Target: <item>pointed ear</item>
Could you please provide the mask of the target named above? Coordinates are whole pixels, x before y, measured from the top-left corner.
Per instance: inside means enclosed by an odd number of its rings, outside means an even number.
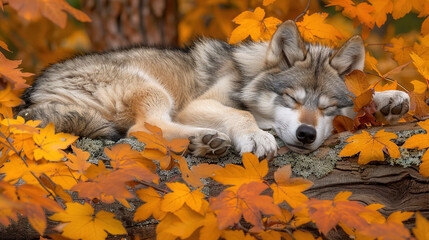
[[[330,63],[332,67],[336,69],[341,77],[342,77],[356,69],[362,71],[364,66],[365,58],[365,50],[363,41],[360,36],[354,36],[347,41],[331,58]]]
[[[273,36],[268,48],[266,58],[266,65],[270,67],[278,65],[287,65],[283,67],[289,68],[294,65],[294,62],[304,60],[306,53],[306,49],[297,27],[294,21],[289,20],[282,23],[277,29]]]

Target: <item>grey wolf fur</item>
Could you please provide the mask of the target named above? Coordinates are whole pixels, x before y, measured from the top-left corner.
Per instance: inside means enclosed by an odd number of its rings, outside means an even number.
[[[258,156],[275,155],[278,147],[273,136],[262,129],[272,128],[291,150],[304,153],[316,150],[331,133],[333,117],[337,115],[354,116],[352,100],[344,82],[344,76],[355,69],[363,70],[365,53],[362,39],[358,36],[353,37],[337,50],[328,47],[306,43],[302,40],[294,22],[286,21],[278,27],[270,42],[252,42],[234,46],[215,40],[201,40],[188,50],[175,50],[148,48],[140,48],[81,56],[52,65],[40,75],[34,85],[26,91],[23,98],[27,103],[18,114],[28,119],[41,119],[44,125],[52,121],[58,130],[92,138],[116,138],[138,131],[145,131],[144,122],[159,126],[167,139],[190,138],[189,152],[195,155],[213,157],[223,155],[232,144],[239,153],[252,152]],[[378,111],[386,120],[394,122],[407,112],[409,107],[408,95],[399,91],[375,93],[375,100]]]

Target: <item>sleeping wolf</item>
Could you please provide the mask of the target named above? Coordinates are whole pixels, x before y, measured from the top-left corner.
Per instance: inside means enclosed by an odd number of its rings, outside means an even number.
[[[25,92],[23,97],[26,103],[18,114],[27,119],[41,119],[45,125],[52,121],[58,130],[92,138],[119,138],[137,131],[145,131],[144,122],[160,127],[167,139],[190,138],[189,152],[198,156],[216,157],[224,154],[231,145],[240,153],[252,152],[259,156],[276,155],[277,145],[274,137],[263,129],[273,129],[291,150],[302,153],[306,153],[317,149],[331,133],[333,118],[337,115],[345,115],[353,118],[355,114],[352,109],[353,103],[343,77],[355,69],[363,70],[365,53],[362,39],[358,36],[353,37],[337,50],[327,47],[303,42],[294,21],[286,21],[279,26],[270,42],[250,42],[235,46],[216,40],[201,40],[189,49],[176,50],[149,48],[145,47],[81,56],[52,65],[40,75],[34,85]],[[374,97],[378,113],[388,121],[395,122],[409,110],[409,96],[401,91],[376,92]]]

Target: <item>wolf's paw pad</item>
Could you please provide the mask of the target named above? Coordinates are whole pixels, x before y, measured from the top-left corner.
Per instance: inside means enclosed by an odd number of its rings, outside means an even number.
[[[277,143],[273,135],[269,133],[262,130],[258,130],[258,131],[247,134],[240,135],[235,138],[235,142],[236,150],[242,154],[247,152],[251,152],[260,158],[263,157],[271,157],[276,155],[277,151]]]
[[[190,143],[188,147],[188,151],[194,155],[197,156],[213,157],[214,158],[222,156],[226,154],[228,149],[231,145],[231,140],[226,134],[219,132],[214,131],[210,133],[207,132],[196,135],[198,136],[193,136],[189,137]]]
[[[401,91],[393,90],[389,90],[391,91],[377,92],[374,96],[374,101],[376,105],[377,109],[375,115],[377,120],[386,121],[390,123],[394,123],[401,119],[403,115],[407,113],[409,109],[410,105],[410,99],[407,93]]]

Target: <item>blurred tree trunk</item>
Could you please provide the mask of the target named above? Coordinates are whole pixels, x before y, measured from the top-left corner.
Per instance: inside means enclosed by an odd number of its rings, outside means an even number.
[[[88,24],[88,33],[93,45],[93,49],[102,50],[116,48],[138,44],[164,46],[177,46],[178,32],[177,34],[178,16],[177,5],[176,0],[81,0],[82,8],[92,19],[92,23]]]

